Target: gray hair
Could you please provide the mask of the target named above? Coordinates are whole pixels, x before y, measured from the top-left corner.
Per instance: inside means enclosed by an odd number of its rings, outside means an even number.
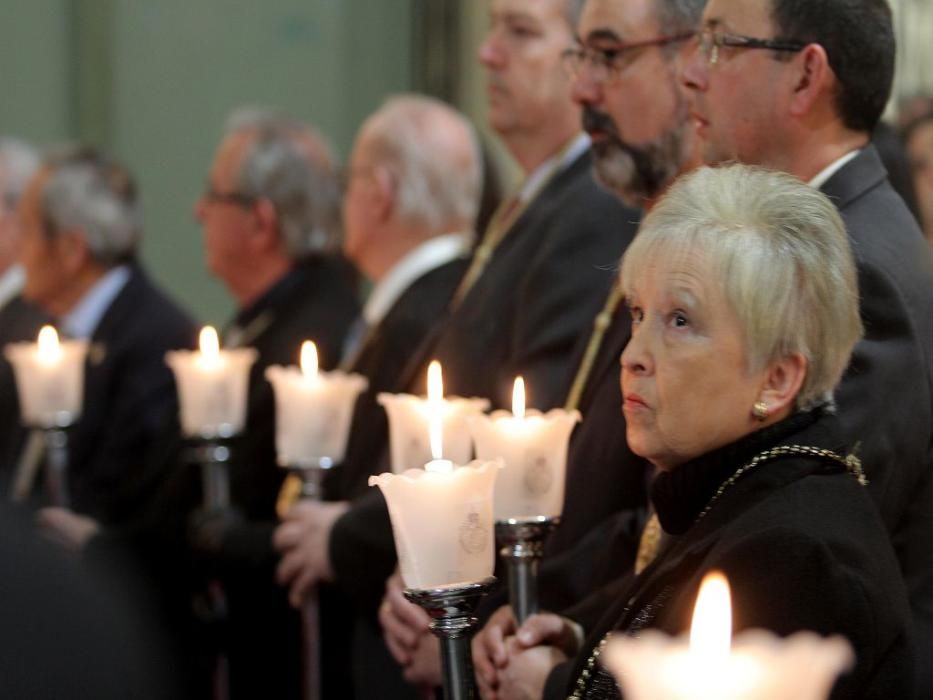
[[[141,220],[134,179],[126,169],[91,150],[85,149],[51,157],[45,164],[50,173],[41,193],[41,204],[47,236],[55,236],[64,231],[76,229],[81,231],[95,260],[106,267],[133,260],[142,234]]]
[[[749,371],[758,371],[772,362],[799,352],[807,360],[808,370],[795,404],[803,410],[832,401],[832,392],[848,363],[851,352],[863,331],[859,313],[856,269],[844,225],[833,203],[822,193],[791,176],[743,165],[731,165],[718,168],[703,168],[678,180],[645,218],[637,237],[624,256],[621,275],[624,291],[631,294],[633,283],[652,260],[676,259],[700,252],[711,264],[713,273],[745,331]]]
[[[315,252],[335,250],[339,246],[340,230],[340,189],[331,148],[320,134],[310,126],[274,111],[260,108],[235,110],[227,120],[226,136],[246,134],[251,140],[239,163],[236,186],[242,194],[269,200],[276,210],[284,244],[289,255],[296,259]]]
[[[563,0],[564,4],[564,13],[572,32],[575,32],[578,23],[584,7],[586,0]]]
[[[364,126],[362,133],[365,140],[369,159],[395,176],[397,216],[406,223],[435,231],[460,229],[471,230],[477,214],[482,180],[480,150],[474,129],[460,113],[439,100],[419,95],[408,94],[390,97]]]
[[[667,36],[677,35],[697,29],[700,23],[707,0],[656,0],[656,14],[661,34]],[[674,43],[663,47],[665,52],[670,55],[680,50],[681,45]]]
[[[27,184],[39,166],[39,157],[35,150],[28,144],[16,138],[5,136],[0,136],[0,169],[3,173],[2,184],[2,196],[6,205],[11,208],[16,206]]]

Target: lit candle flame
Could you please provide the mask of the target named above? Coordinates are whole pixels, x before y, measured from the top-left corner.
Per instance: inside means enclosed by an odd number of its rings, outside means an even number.
[[[200,351],[204,359],[213,362],[217,360],[219,356],[219,340],[216,330],[211,326],[206,326],[200,331],[199,340]]]
[[[58,336],[55,328],[49,325],[44,325],[39,332],[37,340],[37,352],[39,361],[43,364],[49,365],[58,362],[62,354]]]
[[[441,364],[436,360],[432,360],[428,366],[427,389],[429,418],[428,416],[430,445],[432,456],[435,460],[443,459],[443,382]]]
[[[442,369],[440,363],[436,360],[432,360],[429,365],[427,379],[427,391],[428,401],[432,404],[437,405],[443,400],[443,388]]]
[[[524,379],[519,375],[514,381],[512,399],[512,408],[513,416],[520,419],[525,417],[526,401]]]
[[[315,379],[318,373],[319,367],[318,355],[316,345],[310,341],[303,341],[300,353],[300,365],[303,376],[308,379]]]
[[[694,610],[690,634],[690,651],[694,658],[701,659],[704,664],[721,664],[729,657],[731,641],[731,599],[728,581],[721,572],[711,572],[703,579]]]

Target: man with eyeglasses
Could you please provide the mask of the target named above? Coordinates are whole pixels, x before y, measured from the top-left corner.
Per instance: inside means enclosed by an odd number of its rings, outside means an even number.
[[[870,137],[891,93],[896,49],[890,8],[884,0],[711,0],[705,11],[696,49],[682,76],[692,95],[692,114],[707,164],[736,160],[789,172],[821,189],[836,202],[848,230],[858,265],[861,313],[866,333],[836,394],[839,413],[850,443],[860,443],[860,457],[869,477],[869,488],[891,535],[909,591],[914,618],[919,697],[933,697],[933,550],[933,361],[933,266],[919,227],[890,184]]]
[[[203,512],[198,470],[192,468],[175,429],[150,456],[146,474],[162,485],[126,527],[100,531],[99,525],[66,512],[47,513],[43,524],[76,549],[87,547],[91,559],[107,559],[120,549],[134,553],[161,601],[194,697],[203,697],[225,666],[213,664],[219,655],[225,655],[231,698],[299,697],[301,693],[301,632],[299,616],[275,582],[276,553],[272,545],[277,499],[285,473],[276,463],[274,394],[263,373],[269,365],[296,364],[303,340],[315,340],[323,368],[337,365],[347,328],[358,313],[356,276],[348,264],[333,252],[339,217],[339,185],[328,147],[312,128],[271,112],[234,112],[210,169],[207,187],[194,208],[203,229],[207,267],[226,285],[239,310],[224,331],[224,345],[255,347],[259,358],[250,370],[245,428],[234,447],[229,470],[231,510]],[[219,616],[204,605],[203,590],[207,581],[222,581],[226,610]]]

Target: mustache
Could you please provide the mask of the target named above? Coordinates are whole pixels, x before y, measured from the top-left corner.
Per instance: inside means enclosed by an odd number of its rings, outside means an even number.
[[[602,112],[597,111],[589,106],[584,106],[582,113],[582,126],[584,131],[599,131],[619,140],[619,134],[616,125],[608,115]]]

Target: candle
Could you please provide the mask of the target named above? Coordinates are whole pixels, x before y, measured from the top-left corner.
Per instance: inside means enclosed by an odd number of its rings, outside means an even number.
[[[469,425],[479,459],[503,458],[505,468],[497,480],[494,511],[497,520],[540,516],[559,517],[563,508],[567,451],[570,436],[580,417],[579,412],[554,409],[543,414],[539,411],[525,409],[525,392],[523,378],[517,377],[514,384],[512,413],[496,411],[489,415],[475,415],[470,418]]]
[[[431,361],[428,371],[428,397],[424,398],[406,394],[396,394],[380,393],[376,398],[386,409],[389,421],[390,455],[393,472],[399,473],[432,460],[429,435],[429,420],[432,416],[442,422],[442,432],[446,436],[445,455],[456,463],[465,464],[472,456],[472,445],[467,422],[469,416],[479,414],[489,407],[488,400],[473,398],[443,397],[442,373],[440,364],[436,361]]]
[[[829,695],[836,676],[851,667],[855,657],[848,642],[840,637],[824,638],[810,632],[800,632],[783,639],[769,632],[758,630],[744,632],[731,643],[731,607],[728,583],[722,574],[713,573],[704,578],[695,608],[689,639],[673,638],[655,630],[645,630],[636,638],[618,634],[610,639],[601,658],[618,680],[626,698],[634,700],[782,700],[788,698],[799,700],[825,700]]]
[[[502,463],[475,461],[461,467],[448,460],[436,459],[426,464],[424,469],[412,469],[400,474],[386,473],[369,478],[369,485],[378,485],[387,501],[402,578],[408,589],[429,589],[480,581],[492,575],[495,555],[492,504],[494,481]]]
[[[207,439],[233,436],[242,430],[245,419],[249,371],[259,354],[252,348],[242,348],[221,350],[216,330],[207,325],[200,333],[199,351],[171,351],[166,354],[166,362],[174,372],[179,398],[179,406],[182,429],[185,435]]]
[[[343,460],[355,402],[359,394],[367,388],[368,382],[364,377],[339,371],[325,372],[319,370],[317,350],[313,342],[307,341],[302,344],[299,367],[269,366],[264,374],[273,386],[276,404],[276,450],[279,464],[284,467],[330,466]]]
[[[37,343],[20,342],[7,345],[4,354],[13,366],[23,422],[28,425],[46,428],[65,427],[71,424],[80,416],[83,398],[84,367],[88,346],[85,341],[73,340],[60,341],[54,327],[44,325],[38,334]]]

